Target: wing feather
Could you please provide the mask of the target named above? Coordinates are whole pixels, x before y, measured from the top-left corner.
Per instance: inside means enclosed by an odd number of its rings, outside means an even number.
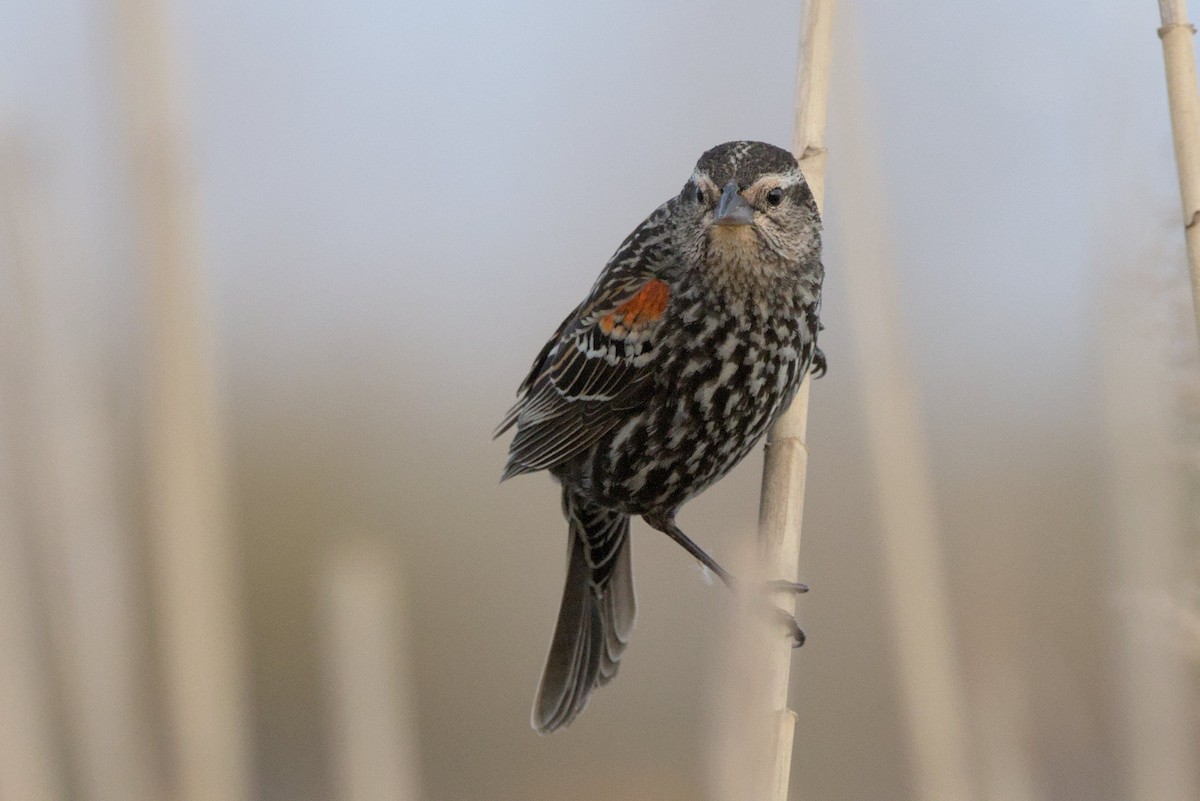
[[[587,298],[567,317],[539,354],[518,392],[518,400],[501,421],[497,436],[515,425],[518,431],[511,444],[504,478],[561,464],[587,449],[621,422],[622,418],[640,403],[657,354],[658,336],[665,321],[669,320],[670,288],[664,277],[663,246],[668,234],[666,223],[673,202],[667,202],[634,231],[610,261]]]

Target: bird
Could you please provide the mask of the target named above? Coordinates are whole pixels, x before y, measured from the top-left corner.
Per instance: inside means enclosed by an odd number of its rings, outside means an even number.
[[[532,727],[543,735],[569,725],[584,708],[595,689],[613,680],[632,634],[636,613],[630,542],[631,517],[637,516],[670,537],[731,587],[734,579],[674,522],[679,508],[725,475],[746,456],[789,405],[806,374],[824,375],[827,360],[817,345],[823,276],[820,212],[797,160],[788,150],[759,141],[731,141],[703,152],[681,191],[654,210],[617,248],[584,300],[563,321],[538,354],[494,436],[516,428],[501,481],[545,469],[562,487],[562,512],[568,524],[567,575],[557,622],[533,707]],[[791,616],[777,609],[789,622],[796,645],[805,637]]]

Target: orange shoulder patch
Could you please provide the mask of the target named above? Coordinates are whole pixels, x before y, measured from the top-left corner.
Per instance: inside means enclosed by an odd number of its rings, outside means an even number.
[[[655,279],[649,281],[631,298],[613,311],[607,314],[599,320],[599,327],[604,334],[611,334],[617,328],[624,329],[616,333],[622,334],[657,320],[662,316],[668,304],[670,293],[668,285],[663,281]]]
[[[655,321],[661,317],[667,306],[669,299],[669,287],[665,282],[655,279],[646,283],[636,295],[616,310],[618,315],[624,316],[626,327],[633,328],[639,325]]]
[[[600,330],[606,335],[613,334],[615,329],[617,336],[621,337],[639,327],[658,320],[664,312],[668,304],[670,293],[668,285],[663,281],[655,279],[647,282],[634,296],[611,312],[603,316],[598,322]]]

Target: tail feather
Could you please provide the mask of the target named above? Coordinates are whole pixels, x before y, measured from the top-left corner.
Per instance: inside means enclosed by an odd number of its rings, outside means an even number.
[[[620,659],[629,641],[636,616],[636,604],[632,577],[628,517],[587,503],[564,487],[563,507],[569,522],[568,570],[559,616],[533,709],[532,724],[540,733],[548,733],[569,724],[584,708],[593,689],[609,682],[616,675]]]
[[[628,519],[626,519],[624,541],[616,557],[617,561],[610,575],[608,585],[601,602],[605,639],[599,674],[599,685],[603,686],[615,677],[620,659],[629,642],[636,616],[636,604],[631,565],[631,550],[628,533]]]

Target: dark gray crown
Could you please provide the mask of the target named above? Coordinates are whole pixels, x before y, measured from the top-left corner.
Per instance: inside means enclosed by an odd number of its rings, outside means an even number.
[[[789,151],[766,143],[754,141],[732,141],[714,147],[704,153],[697,162],[696,169],[704,173],[718,186],[723,186],[732,179],[743,185],[748,185],[764,174],[783,173],[798,170],[798,163]]]

